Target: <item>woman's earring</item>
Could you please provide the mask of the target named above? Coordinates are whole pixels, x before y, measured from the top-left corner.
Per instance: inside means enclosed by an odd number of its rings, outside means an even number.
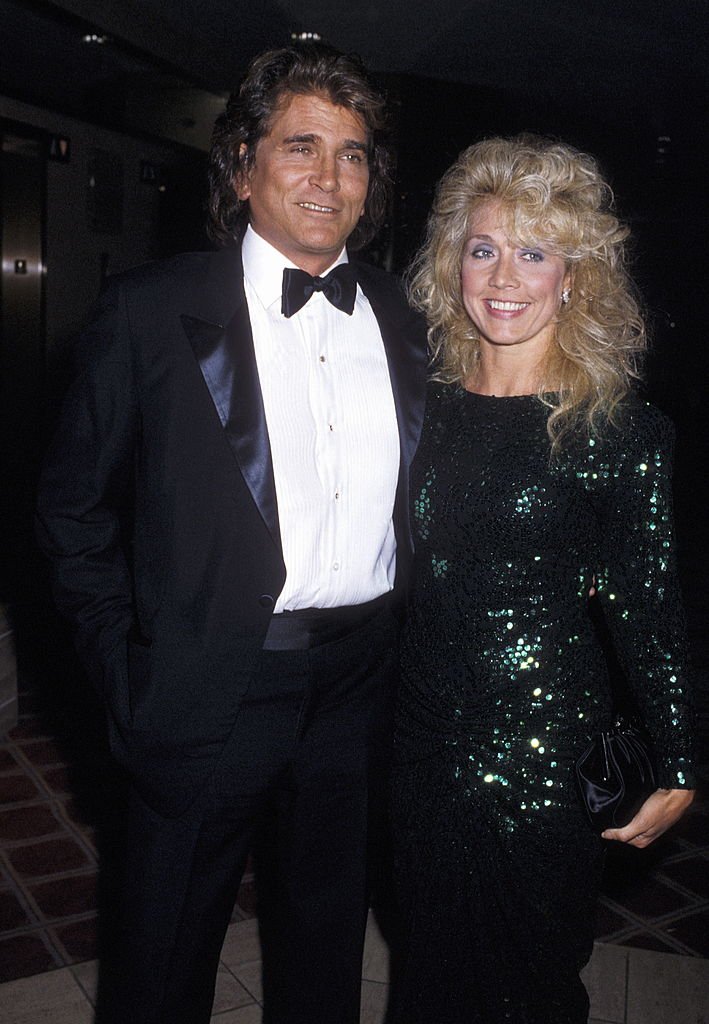
[[[562,303],[567,305],[570,299],[571,292],[568,287],[563,289],[561,296]]]

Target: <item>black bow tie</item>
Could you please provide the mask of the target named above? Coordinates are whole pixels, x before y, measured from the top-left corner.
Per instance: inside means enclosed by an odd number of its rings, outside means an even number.
[[[303,307],[315,291],[321,291],[333,305],[347,314],[352,316],[356,296],[357,282],[355,268],[349,263],[343,263],[338,265],[324,277],[314,277],[301,269],[285,268],[283,272],[282,305],[282,313],[287,319]]]

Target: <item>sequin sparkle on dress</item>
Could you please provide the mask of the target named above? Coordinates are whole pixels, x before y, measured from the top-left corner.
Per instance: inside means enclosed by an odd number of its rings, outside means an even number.
[[[691,785],[689,712],[683,620],[674,565],[671,501],[672,427],[660,412],[634,398],[627,401],[618,427],[607,426],[598,437],[578,439],[552,459],[546,425],[549,409],[535,396],[499,398],[468,393],[455,386],[433,385],[412,479],[413,517],[417,555],[414,597],[403,641],[403,675],[397,723],[393,791],[393,818],[397,879],[405,920],[407,960],[398,991],[397,1024],[584,1024],[589,1004],[578,974],[592,949],[592,919],[603,848],[582,814],[573,779],[573,761],[595,731],[608,721],[611,701],[605,655],[589,612],[589,589],[594,581],[614,646],[659,755],[659,786],[671,788]]]

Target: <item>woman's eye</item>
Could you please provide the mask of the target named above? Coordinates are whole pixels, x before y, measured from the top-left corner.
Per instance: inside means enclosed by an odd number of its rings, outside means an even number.
[[[472,250],[471,255],[474,259],[479,259],[483,260],[492,257],[494,254],[490,248],[486,247],[477,247]]]
[[[544,260],[544,254],[537,250],[526,250],[521,253],[523,259],[529,262],[534,262],[532,263],[541,262]]]

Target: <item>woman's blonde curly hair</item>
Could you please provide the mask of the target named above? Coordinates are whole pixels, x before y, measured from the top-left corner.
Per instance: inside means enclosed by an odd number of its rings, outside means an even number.
[[[639,359],[646,346],[645,327],[626,267],[625,241],[629,233],[613,213],[613,194],[592,157],[560,142],[526,134],[510,138],[489,138],[466,149],[440,181],[429,218],[425,240],[406,277],[411,304],[426,315],[435,379],[449,383],[474,382],[480,357],[480,338],[463,305],[461,287],[461,263],[472,220],[481,206],[492,201],[499,205],[505,231],[518,245],[539,247],[563,258],[571,275],[571,299],[558,310],[554,340],[541,369],[539,396],[551,409],[547,426],[554,452],[579,428],[595,433],[610,419],[638,376]]]

